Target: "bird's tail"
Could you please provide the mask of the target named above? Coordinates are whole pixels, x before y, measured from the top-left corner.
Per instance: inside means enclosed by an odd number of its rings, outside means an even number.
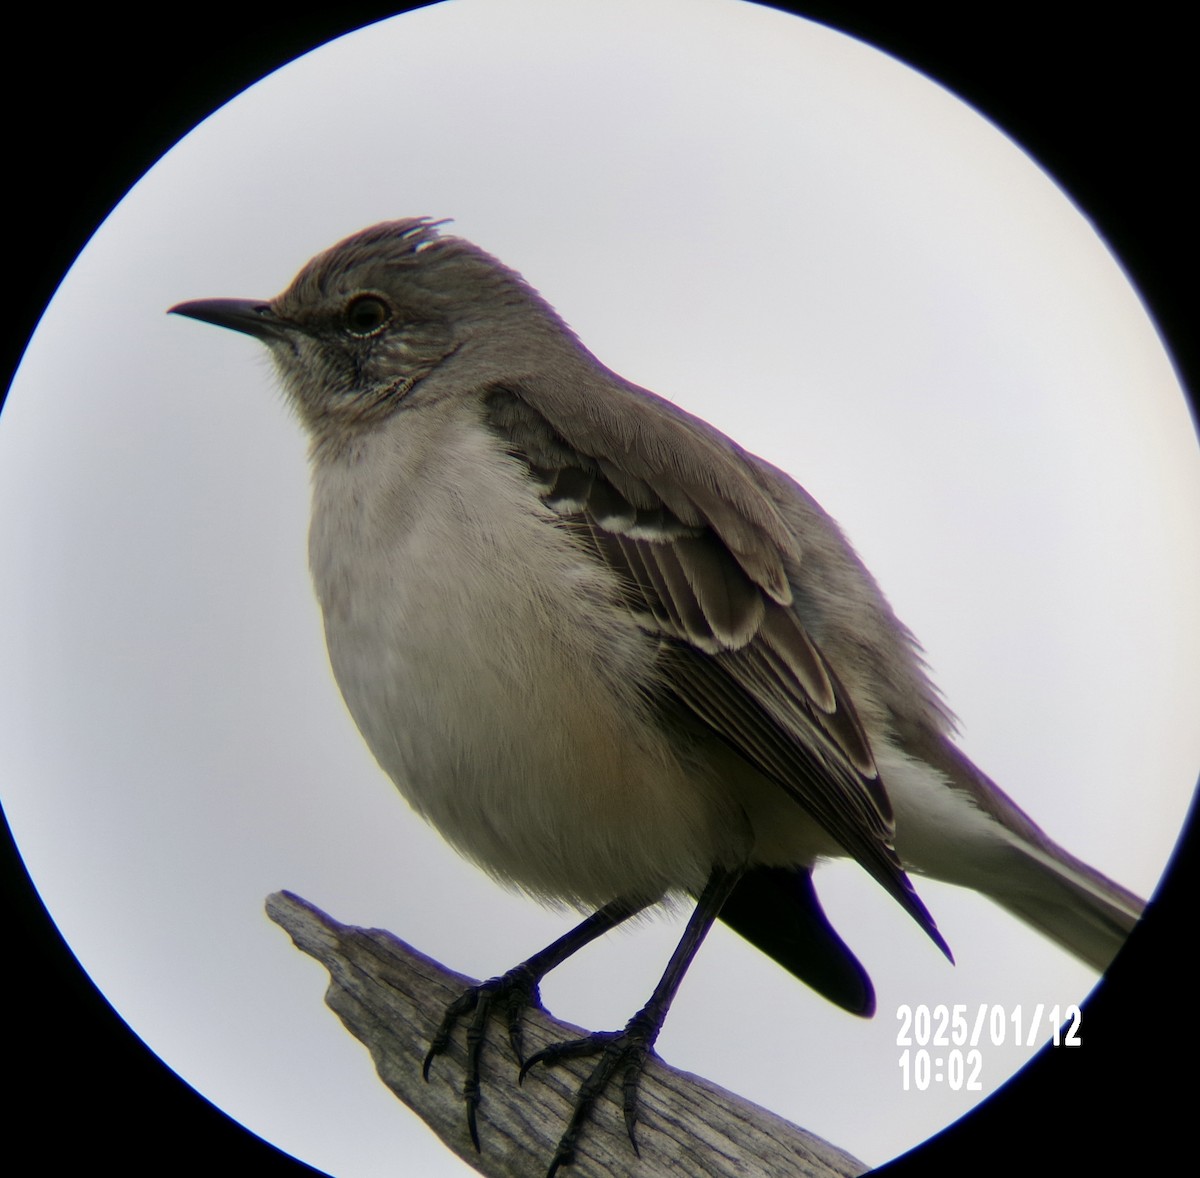
[[[1104,971],[1129,935],[1144,909],[1144,901],[1048,840],[1046,846],[1014,845],[1005,857],[1005,870],[1000,871],[988,893],[995,901],[1100,972]]]
[[[875,1011],[875,994],[868,974],[829,923],[816,896],[809,869],[799,868],[755,867],[745,872],[721,909],[720,919],[824,997],[854,1014],[870,1017]]]
[[[980,891],[1101,973],[1120,949],[1142,913],[1144,901],[1057,845],[992,781],[947,740],[941,738],[909,752],[905,762],[882,767],[890,794],[896,780],[898,849],[907,866],[921,874]],[[933,822],[928,821],[930,790],[940,793]],[[907,824],[910,848],[900,845]],[[926,804],[913,807],[918,794]],[[936,785],[928,768],[936,769]]]

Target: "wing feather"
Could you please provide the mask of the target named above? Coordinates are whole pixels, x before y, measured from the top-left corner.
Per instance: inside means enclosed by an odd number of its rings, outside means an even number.
[[[648,413],[634,401],[649,439],[630,434],[628,423],[602,420],[595,408],[568,418],[555,400],[521,386],[490,389],[484,399],[488,421],[511,454],[527,465],[547,505],[590,542],[594,555],[617,574],[626,604],[659,643],[661,676],[676,704],[707,726],[752,766],[783,789],[902,904],[949,957],[949,951],[907,877],[894,850],[892,810],[865,733],[845,689],[793,609],[786,557],[798,563],[801,548],[744,467],[749,460],[727,442],[721,447],[691,419]],[[698,440],[704,461],[694,469],[683,468],[680,457]]]

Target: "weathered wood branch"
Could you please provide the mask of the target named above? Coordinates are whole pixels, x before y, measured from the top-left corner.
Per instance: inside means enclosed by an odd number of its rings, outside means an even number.
[[[385,931],[344,926],[290,892],[269,896],[266,910],[302,950],[321,962],[331,974],[326,1001],[349,1031],[369,1048],[381,1080],[469,1165],[490,1178],[540,1178],[546,1171],[591,1060],[534,1069],[518,1088],[517,1066],[501,1026],[489,1038],[481,1059],[482,1102],[477,1110],[482,1152],[476,1153],[468,1134],[461,1090],[465,1057],[465,1034],[460,1028],[446,1054],[436,1059],[427,1084],[421,1077],[421,1062],[446,1008],[473,980],[447,970]],[[637,1177],[668,1174],[715,1178],[844,1178],[866,1172],[863,1163],[779,1117],[702,1079],[650,1060],[640,1088],[638,1136],[640,1158],[631,1149],[616,1100],[602,1098],[580,1140],[575,1164],[563,1171],[563,1178]],[[525,1016],[525,1048],[528,1053],[581,1034],[581,1030],[532,1009]]]

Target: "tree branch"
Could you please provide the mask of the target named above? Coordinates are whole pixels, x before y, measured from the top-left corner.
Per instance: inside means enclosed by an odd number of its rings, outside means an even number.
[[[517,1067],[502,1031],[481,1054],[482,1097],[478,1112],[482,1151],[477,1154],[469,1138],[461,1089],[465,1056],[465,1034],[459,1030],[446,1053],[435,1060],[426,1084],[420,1065],[447,1006],[473,981],[442,967],[385,931],[344,926],[292,893],[280,892],[267,898],[267,915],[289,933],[298,947],[322,963],[332,976],[325,1000],[349,1031],[369,1048],[381,1080],[463,1160],[489,1178],[539,1178],[544,1175],[571,1112],[575,1094],[591,1063],[585,1060],[532,1070],[519,1088],[516,1082]],[[702,1079],[650,1059],[641,1082],[637,1157],[630,1147],[616,1100],[602,1098],[581,1138],[574,1163],[562,1178],[601,1178],[671,1174],[732,1178],[760,1175],[776,1178],[847,1178],[866,1172],[862,1163],[789,1122]],[[524,1015],[525,1045],[529,1053],[583,1032],[532,1008]]]

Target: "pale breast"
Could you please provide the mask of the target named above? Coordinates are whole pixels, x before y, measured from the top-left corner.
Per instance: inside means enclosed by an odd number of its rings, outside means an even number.
[[[655,646],[617,602],[611,574],[583,552],[538,499],[521,467],[507,458],[484,429],[462,419],[432,423],[438,436],[379,431],[352,459],[316,469],[310,557],[334,672],[353,717],[377,759],[411,803],[457,848],[497,877],[535,893],[583,903],[600,903],[618,894],[656,895],[672,887],[700,887],[716,857],[727,858],[743,822],[727,789],[661,730],[646,710],[654,676]]]

